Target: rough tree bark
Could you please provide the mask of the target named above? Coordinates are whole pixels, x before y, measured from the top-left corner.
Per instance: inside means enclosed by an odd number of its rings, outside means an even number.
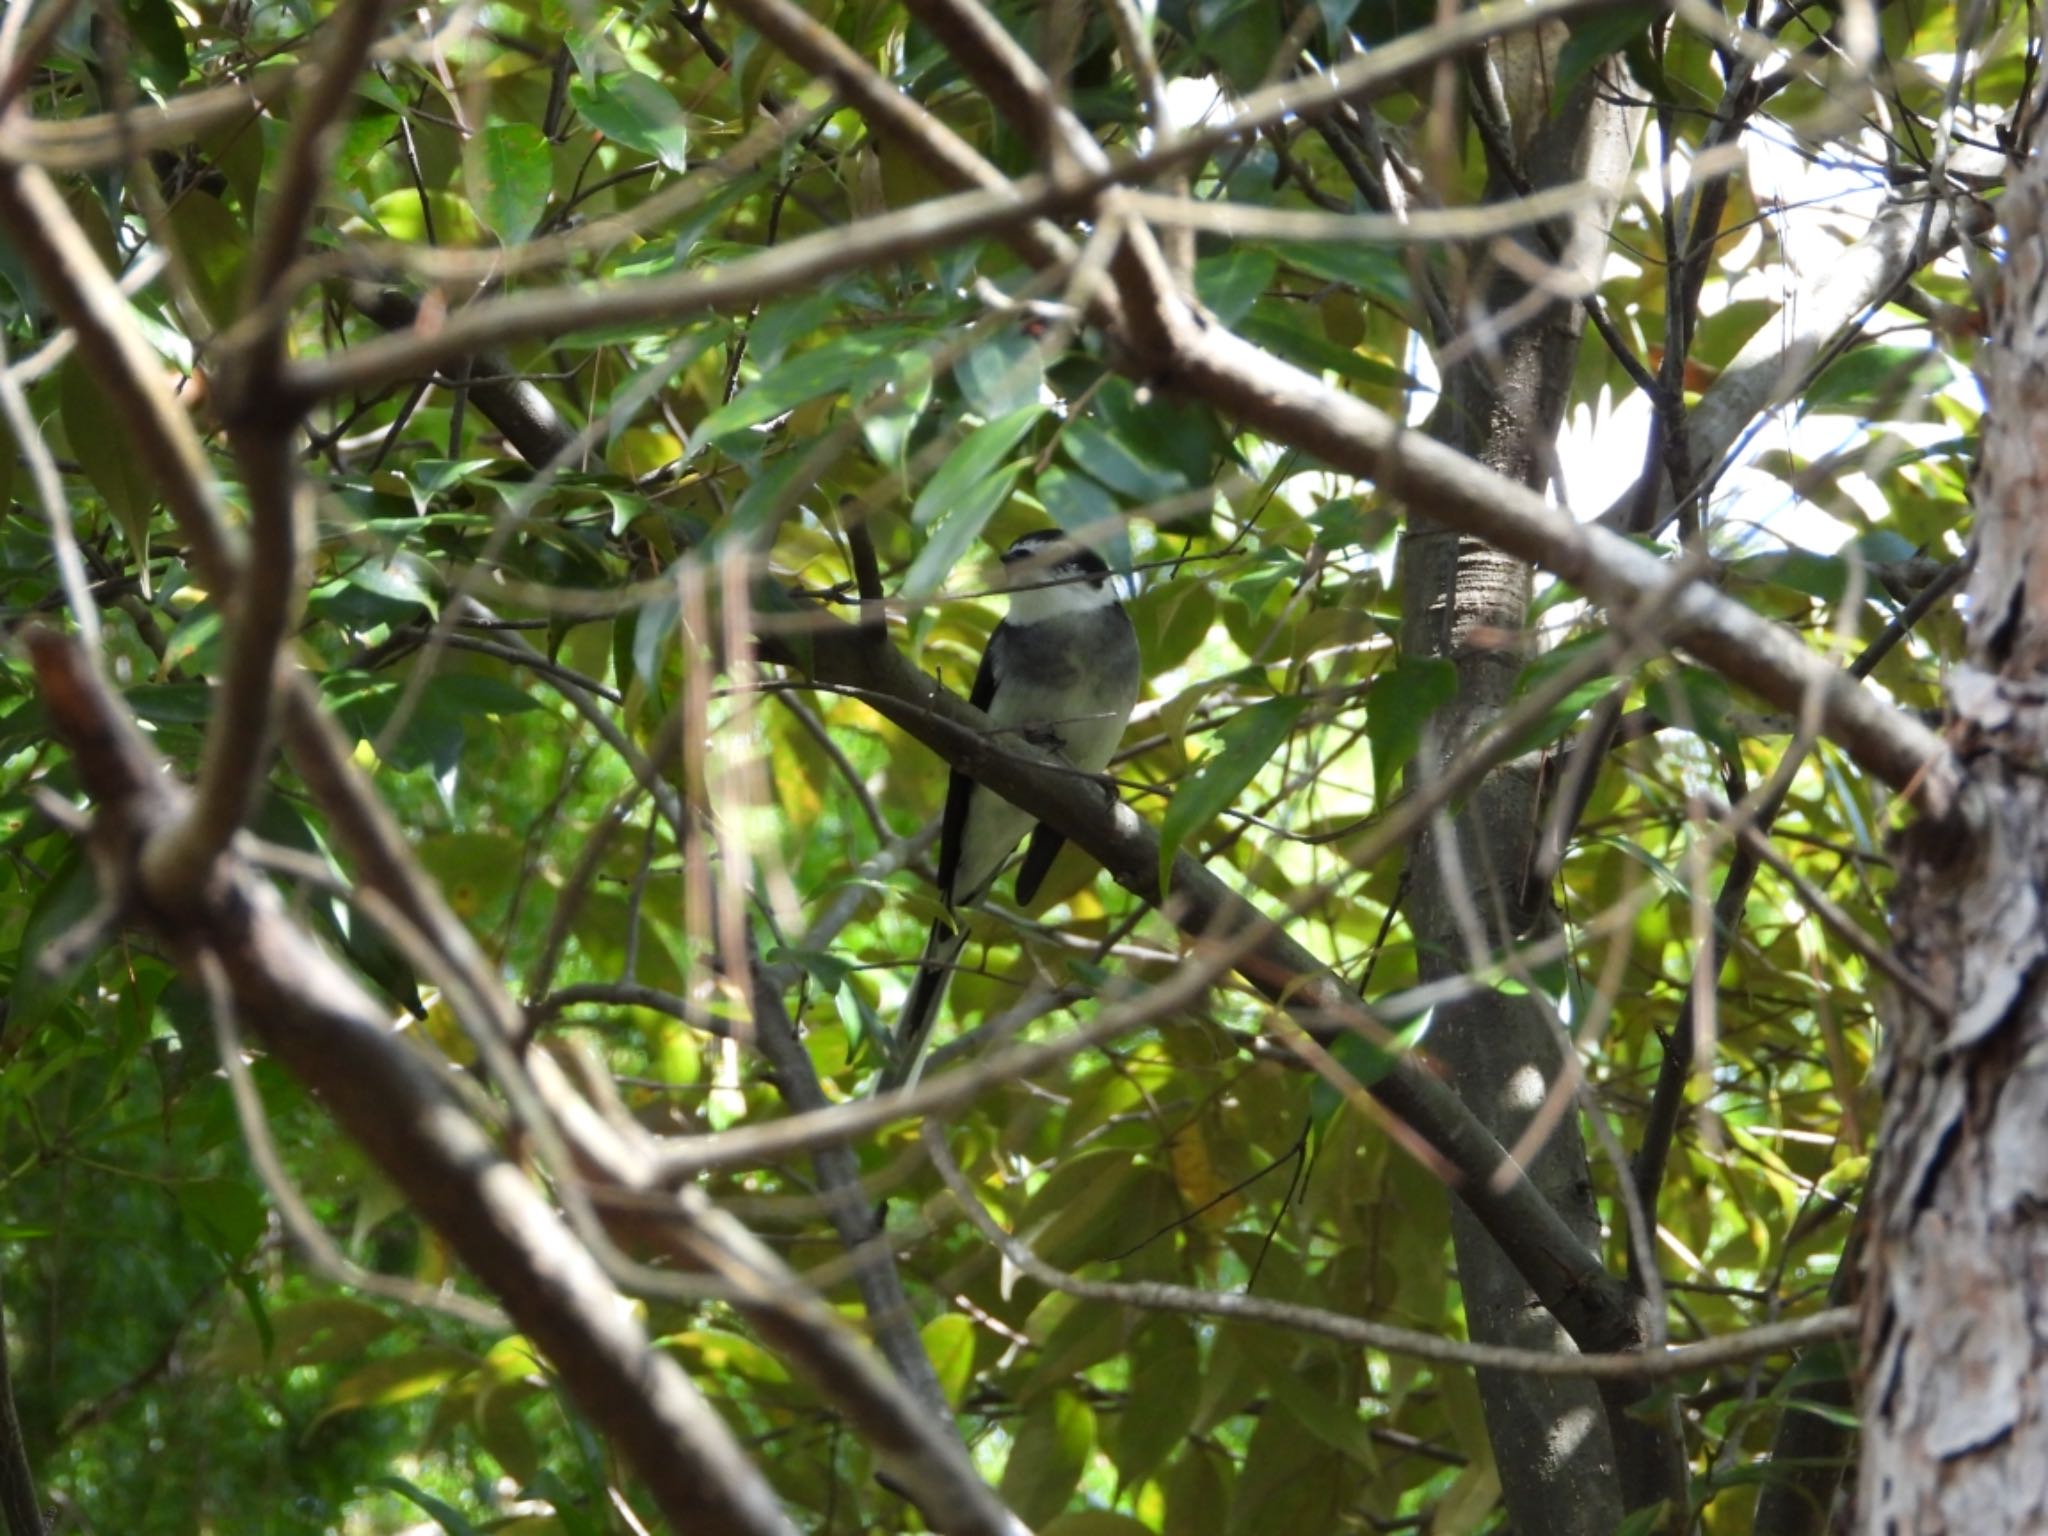
[[[1980,369],[1988,401],[1976,495],[1976,566],[1969,585],[1968,661],[1950,676],[1950,738],[1965,777],[1956,814],[1915,826],[1903,840],[1893,922],[1900,954],[1952,1005],[1946,1016],[1902,1003],[1890,1047],[1865,1309],[1860,1526],[1870,1532],[2033,1532],[2048,1528],[2048,1127],[2048,763],[2048,263],[2048,163],[2017,164],[2001,208],[2009,245]]]
[[[1435,721],[1435,740],[1410,771],[1423,783],[1508,704],[1522,667],[1531,571],[1527,563],[1433,520],[1426,505],[1413,508],[1401,548],[1404,648],[1409,654],[1450,660],[1457,670],[1457,698]],[[1471,966],[1475,945],[1490,953],[1546,933],[1556,922],[1547,892],[1524,890],[1539,815],[1533,777],[1513,764],[1489,775],[1458,812],[1417,842],[1410,862],[1408,915],[1424,980],[1457,974]],[[1591,1383],[1481,1372],[1482,1400],[1506,1503],[1517,1530],[1606,1535],[1645,1489],[1623,1476],[1600,1393]],[[1548,480],[1584,318],[1580,306],[1559,297],[1494,343],[1471,346],[1465,360],[1447,369],[1429,434],[1520,483],[1539,488]],[[1552,1023],[1532,998],[1483,993],[1438,1011],[1427,1045],[1487,1129],[1509,1146],[1523,1133],[1560,1077],[1561,1060]],[[1636,126],[1632,114],[1582,86],[1549,121],[1548,71],[1508,69],[1512,121],[1543,126],[1521,134],[1521,179],[1539,188],[1582,180],[1602,189],[1618,189],[1632,164]],[[1453,1239],[1471,1338],[1538,1349],[1570,1349],[1564,1330],[1462,1203],[1453,1210]],[[1587,1245],[1598,1248],[1600,1227],[1577,1118],[1567,1113],[1527,1163],[1531,1179]],[[1608,203],[1563,232],[1558,258],[1532,242],[1531,254],[1562,269],[1563,289],[1596,276],[1605,258]],[[1503,269],[1483,292],[1475,323],[1484,326],[1529,305],[1528,282]],[[1534,36],[1516,40],[1518,52],[1541,46]],[[1518,74],[1534,82],[1525,93],[1512,90]]]

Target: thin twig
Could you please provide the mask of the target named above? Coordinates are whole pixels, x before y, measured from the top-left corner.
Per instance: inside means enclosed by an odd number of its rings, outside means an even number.
[[[1542,1376],[1622,1380],[1668,1379],[1852,1335],[1858,1324],[1857,1309],[1841,1306],[1792,1323],[1756,1328],[1650,1354],[1566,1354],[1464,1342],[1316,1308],[1236,1293],[1216,1292],[1162,1282],[1111,1282],[1084,1279],[1051,1266],[994,1221],[947,1148],[942,1123],[927,1120],[922,1132],[924,1145],[965,1218],[1016,1268],[1047,1287],[1081,1299],[1276,1327],[1434,1363]]]

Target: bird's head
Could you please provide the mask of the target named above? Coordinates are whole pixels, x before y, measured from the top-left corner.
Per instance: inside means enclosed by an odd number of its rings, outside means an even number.
[[[1119,599],[1107,564],[1096,550],[1060,530],[1042,530],[1022,536],[1003,555],[1002,582],[1010,591],[1010,622],[1026,624],[1115,605]]]

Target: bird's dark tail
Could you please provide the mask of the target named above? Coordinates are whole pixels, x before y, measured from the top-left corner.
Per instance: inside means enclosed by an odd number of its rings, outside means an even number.
[[[879,1094],[914,1085],[920,1068],[922,1055],[942,1004],[955,961],[966,944],[966,928],[963,920],[956,929],[942,918],[933,923],[918,973],[898,1022],[889,1063],[883,1069],[875,1090]]]

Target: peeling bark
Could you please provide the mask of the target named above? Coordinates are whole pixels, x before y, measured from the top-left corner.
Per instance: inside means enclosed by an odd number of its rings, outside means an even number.
[[[1980,365],[1989,404],[1977,490],[1977,561],[1970,588],[1969,661],[1950,678],[1950,737],[1965,778],[1955,815],[1915,827],[1904,840],[1893,922],[1901,956],[1951,1005],[1947,1014],[1901,1005],[1886,1067],[1886,1112],[1865,1309],[1864,1449],[1858,1498],[1861,1527],[1870,1532],[2035,1532],[2048,1528],[2048,1031],[2048,594],[2048,165],[2037,160],[2017,170],[2000,211],[2010,239],[1993,334]]]

